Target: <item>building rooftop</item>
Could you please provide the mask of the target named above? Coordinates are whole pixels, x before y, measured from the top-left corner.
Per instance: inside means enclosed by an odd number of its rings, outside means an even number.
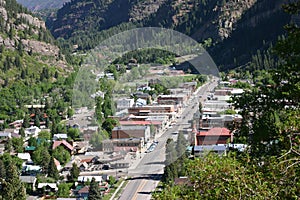
[[[216,127],[211,129],[210,130],[205,132],[201,132],[197,133],[197,136],[222,136],[220,135],[225,136],[231,136],[229,129],[222,127],[224,128]]]
[[[199,146],[195,146],[194,148],[194,151],[201,151],[199,152],[208,151],[225,151],[226,149],[226,147],[225,146],[215,145],[203,145]]]
[[[114,127],[113,131],[122,130],[146,130],[147,128],[147,126],[138,126],[134,125],[132,126],[122,126]]]

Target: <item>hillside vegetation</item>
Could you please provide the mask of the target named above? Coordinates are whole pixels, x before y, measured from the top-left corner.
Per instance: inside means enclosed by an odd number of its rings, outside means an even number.
[[[276,41],[279,36],[283,34],[283,25],[289,22],[290,17],[282,11],[281,7],[285,0],[242,0],[238,1],[226,0],[190,0],[186,1],[178,0],[161,0],[157,1],[149,0],[142,1],[132,0],[125,1],[115,0],[103,1],[105,0],[76,0],[65,4],[65,6],[58,11],[56,16],[48,18],[47,25],[56,39],[60,37],[65,39],[71,48],[75,43],[79,50],[87,50],[95,47],[103,40],[114,34],[137,27],[159,27],[170,28],[179,31],[188,35],[200,42],[209,39],[212,45],[209,49],[210,54],[222,69],[227,69],[246,64],[257,51],[268,49],[270,45]]]
[[[58,79],[66,76],[72,69],[65,60],[59,49],[55,44],[56,43],[50,32],[46,28],[44,22],[34,16],[25,8],[20,5],[14,0],[0,0],[0,84],[1,108],[0,119],[7,119],[10,114],[15,113],[16,109],[22,109],[22,105],[35,103],[33,102],[41,103],[40,100],[44,95],[48,93],[52,86]],[[22,112],[13,116],[16,118],[22,117]]]
[[[34,11],[42,10],[47,9],[56,9],[60,8],[65,4],[63,3],[70,1],[68,0],[17,0],[18,3],[31,10]]]

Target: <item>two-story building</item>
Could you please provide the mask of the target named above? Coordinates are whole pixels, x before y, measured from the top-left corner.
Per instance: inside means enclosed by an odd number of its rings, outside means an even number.
[[[117,126],[119,127],[115,127],[112,131],[112,139],[116,139],[133,138],[142,138],[144,139],[144,143],[146,143],[149,141],[150,141],[151,134],[150,127],[148,126]]]

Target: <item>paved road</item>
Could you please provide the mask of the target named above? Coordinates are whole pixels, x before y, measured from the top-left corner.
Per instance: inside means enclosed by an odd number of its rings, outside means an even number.
[[[128,170],[128,176],[131,178],[121,194],[118,200],[146,200],[151,199],[151,192],[154,191],[160,180],[163,173],[164,168],[165,154],[165,146],[167,139],[172,137],[172,133],[180,130],[181,129],[190,127],[187,121],[192,119],[194,113],[198,110],[199,96],[201,95],[200,101],[203,102],[207,95],[209,91],[210,91],[217,86],[217,81],[215,79],[198,89],[198,90],[190,100],[187,107],[184,110],[182,114],[180,119],[177,120],[177,125],[172,128],[168,130],[157,139],[159,143],[153,151],[144,155],[144,156],[136,167],[136,168]]]

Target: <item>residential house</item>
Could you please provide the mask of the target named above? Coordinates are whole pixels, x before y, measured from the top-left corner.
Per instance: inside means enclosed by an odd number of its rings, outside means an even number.
[[[0,134],[0,140],[7,140],[11,138],[12,137],[10,132],[5,132],[1,131]]]
[[[137,92],[132,95],[134,96],[138,99],[141,98],[139,99],[143,99],[147,101],[148,100],[152,101],[151,100],[151,95],[150,95],[147,93],[139,92]]]
[[[85,186],[83,187],[77,191],[78,197],[83,199],[87,199],[89,195],[89,186]]]
[[[46,193],[57,192],[58,190],[57,184],[55,183],[38,183],[38,187],[37,187],[39,191],[44,193],[44,192]]]
[[[26,188],[30,188],[30,190],[35,191],[36,189],[35,187],[37,179],[35,176],[21,176],[19,177],[22,183],[23,182],[26,186],[27,184]]]
[[[128,99],[130,98],[121,98],[123,99],[119,99],[116,101],[117,107],[118,112],[120,110],[126,109],[132,107],[134,104],[134,99],[132,98]]]
[[[73,146],[77,154],[83,154],[88,150],[89,146],[89,141],[81,141],[77,142],[73,142]]]
[[[59,171],[63,168],[62,167],[60,163],[57,159],[53,158],[54,160],[55,165],[58,171]]]
[[[23,123],[23,120],[17,120],[9,124],[10,127],[17,128],[21,128]]]
[[[66,140],[68,138],[67,134],[54,134],[53,136],[53,140]]]
[[[42,168],[40,166],[36,165],[24,165],[22,171],[23,175],[35,175],[41,172],[42,170]]]
[[[139,107],[142,106],[146,106],[147,104],[147,100],[141,99],[143,98],[139,98],[136,100],[136,104],[135,105]]]
[[[98,176],[96,175],[94,176],[79,176],[77,180],[78,182],[82,182],[83,183],[89,181],[91,181],[94,177],[95,179],[95,181],[101,183],[103,180],[102,176]]]
[[[40,128],[35,126],[31,126],[31,127],[25,129],[25,136],[26,138],[33,137],[38,137],[39,132],[41,132],[41,129]]]
[[[73,154],[74,148],[72,145],[65,140],[60,140],[62,141],[54,141],[53,144],[52,148],[53,150],[59,146],[62,146],[68,151],[72,154]]]
[[[109,186],[108,182],[103,182],[103,183],[99,185],[99,188],[102,194],[106,194],[109,193],[110,188],[110,184]]]
[[[31,155],[28,153],[18,153],[17,156],[18,158],[22,159],[24,163],[28,161],[31,161]]]

